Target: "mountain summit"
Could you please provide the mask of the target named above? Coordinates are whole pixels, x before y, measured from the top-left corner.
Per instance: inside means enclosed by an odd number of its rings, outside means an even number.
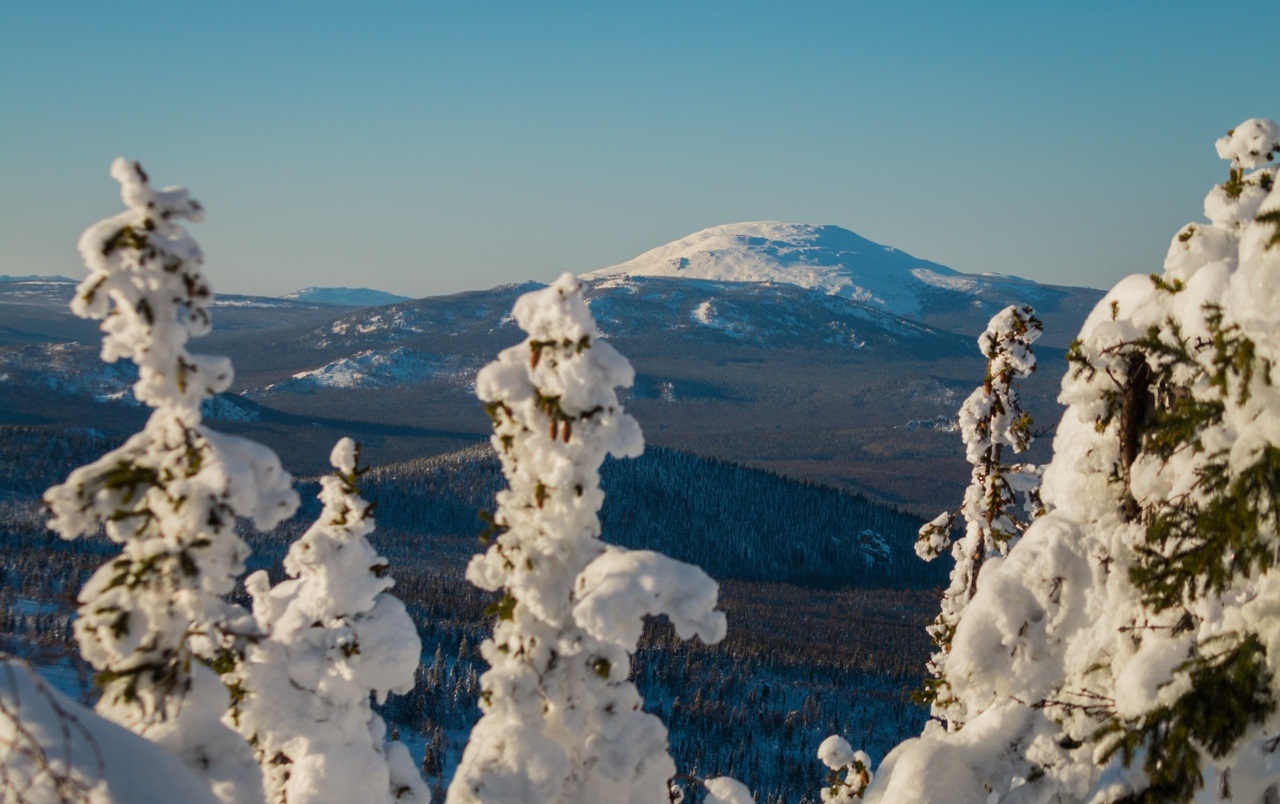
[[[1013,295],[1033,304],[1048,288],[1027,280],[996,275],[969,275],[874,242],[839,226],[775,222],[747,222],[708,228],[649,251],[629,261],[585,274],[583,278],[598,279],[618,275],[686,278],[725,282],[747,282],[797,285],[876,306],[895,315],[913,317],[938,304],[938,296],[1003,297]]]

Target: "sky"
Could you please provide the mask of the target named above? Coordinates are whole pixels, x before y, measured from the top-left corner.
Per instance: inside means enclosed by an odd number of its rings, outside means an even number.
[[[657,2],[330,2],[102,3],[0,1],[0,274],[84,274],[73,247],[81,229],[121,208],[107,166],[118,155],[139,159],[158,185],[185,185],[208,207],[208,220],[194,226],[215,291],[277,295],[303,286],[364,286],[412,296],[443,294],[606,267],[705,227],[754,219],[837,224],[876,241],[966,272],[999,272],[1051,283],[1108,287],[1127,273],[1158,271],[1170,239],[1184,223],[1201,218],[1203,195],[1226,174],[1213,140],[1249,116],[1277,117],[1270,5],[1226,2]]]

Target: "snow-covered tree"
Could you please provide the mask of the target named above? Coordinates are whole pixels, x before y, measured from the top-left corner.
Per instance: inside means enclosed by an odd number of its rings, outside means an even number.
[[[1218,140],[1217,151],[1231,163],[1227,181],[1213,188],[1204,202],[1207,221],[1182,228],[1170,245],[1162,274],[1127,277],[1100,302],[1072,347],[1061,399],[1068,405],[1042,489],[1051,511],[1034,522],[1005,559],[989,559],[953,639],[946,672],[952,693],[970,715],[962,731],[949,733],[936,726],[889,753],[866,797],[870,801],[978,801],[1055,802],[1276,801],[1280,796],[1280,567],[1276,567],[1280,525],[1280,193],[1277,184],[1280,123],[1254,118]]]
[[[498,494],[489,550],[468,565],[467,578],[481,588],[503,593],[491,610],[497,619],[493,638],[482,643],[481,652],[491,667],[482,677],[481,718],[473,731],[447,797],[451,803],[483,802],[667,804],[675,765],[669,754],[666,729],[656,716],[643,712],[641,696],[627,677],[645,615],[667,614],[680,637],[716,642],[725,635],[724,615],[714,610],[718,588],[701,570],[649,551],[625,551],[601,543],[598,513],[603,500],[598,470],[606,456],[635,457],[644,449],[638,424],[621,409],[614,388],[633,383],[633,368],[599,334],[576,279],[567,273],[550,286],[519,298],[512,315],[530,337],[505,351],[477,376],[477,391],[494,422],[493,443],[510,486]],[[741,801],[742,786],[708,779],[723,790],[724,801]]]
[[[916,546],[918,556],[930,562],[949,548],[955,563],[941,605],[941,611],[928,630],[936,649],[929,663],[930,678],[923,695],[931,705],[931,714],[956,729],[962,726],[966,715],[963,705],[950,692],[945,664],[955,629],[976,589],[980,569],[989,558],[1006,555],[1040,507],[1038,468],[1027,463],[1009,463],[1005,448],[1022,454],[1033,440],[1030,415],[1022,409],[1014,380],[1028,377],[1037,367],[1031,346],[1042,334],[1042,326],[1030,307],[1011,305],[995,315],[977,341],[988,363],[984,382],[962,403],[958,418],[967,460],[972,466],[971,477],[959,513],[965,524],[964,536],[952,542],[951,533],[958,514],[945,512],[922,528]]]
[[[251,801],[261,796],[261,777],[247,744],[221,721],[230,697],[214,669],[227,670],[253,624],[245,611],[226,602],[249,550],[234,530],[238,516],[251,518],[259,528],[270,528],[296,511],[298,499],[275,454],[260,445],[213,431],[202,424],[200,403],[231,385],[232,369],[227,358],[191,354],[186,343],[209,330],[211,292],[200,270],[203,255],[179,221],[201,221],[204,210],[181,188],[154,190],[138,163],[117,159],[110,172],[120,182],[126,210],[87,229],[78,246],[90,274],[79,286],[71,307],[78,316],[102,320],[104,361],[131,360],[138,368],[136,399],[154,409],[144,429],[97,461],[73,471],[65,483],[46,492],[51,528],[67,539],[92,534],[101,528],[122,547],[120,555],[99,569],[81,591],[75,633],[84,657],[97,671],[102,693],[97,709],[102,715],[166,747],[207,779],[216,795],[224,801]]]
[[[272,588],[264,571],[253,572],[244,583],[253,600],[253,615],[264,636],[250,647],[239,670],[241,699],[235,711],[236,726],[254,748],[263,770],[267,801],[279,804],[330,802],[350,804],[429,800],[429,793],[403,743],[385,741],[385,723],[370,707],[371,694],[381,702],[389,692],[409,692],[422,651],[417,631],[402,603],[387,591],[395,584],[387,571],[388,563],[366,539],[374,529],[371,505],[358,494],[358,445],[343,437],[332,450],[331,461],[337,472],[321,478],[322,511],[317,521],[290,547],[284,563],[288,578]]]

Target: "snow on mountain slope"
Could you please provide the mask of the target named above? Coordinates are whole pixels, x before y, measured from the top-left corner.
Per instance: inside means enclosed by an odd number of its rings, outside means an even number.
[[[0,347],[0,381],[11,385],[43,388],[62,394],[90,397],[98,401],[122,401],[128,404],[135,404],[129,389],[138,377],[132,362],[103,363],[99,357],[98,351],[90,347],[67,343],[40,343],[26,346],[12,347]]]
[[[320,389],[345,389],[374,388],[397,385],[415,385],[438,379],[467,385],[481,361],[452,355],[440,355],[415,349],[396,348],[389,350],[367,350],[333,361],[315,369],[295,373],[290,379],[250,392],[250,396],[284,392],[308,393]]]
[[[968,275],[876,243],[838,226],[772,222],[751,222],[712,227],[651,250],[627,262],[585,274],[585,278],[598,279],[622,275],[701,279],[714,281],[789,284],[867,303],[899,316],[912,317],[921,313],[939,293],[982,297],[998,286],[1004,296],[1012,290],[1032,305],[1051,288],[1023,279],[992,275]]]
[[[307,287],[284,295],[280,298],[304,302],[361,307],[382,306],[407,301],[411,298],[379,290],[366,288],[330,287]]]
[[[828,346],[876,351],[887,359],[911,354],[918,357],[968,353],[971,349],[965,339],[895,315],[875,305],[790,284],[719,281],[642,276],[618,276],[587,282],[587,300],[602,330],[611,337],[628,341],[638,339],[669,341],[672,337],[705,345],[734,343],[764,347],[801,348]]]

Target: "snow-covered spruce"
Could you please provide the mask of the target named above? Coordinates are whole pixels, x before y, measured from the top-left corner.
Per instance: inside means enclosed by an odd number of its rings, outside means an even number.
[[[290,548],[284,563],[288,578],[272,588],[264,571],[252,573],[244,583],[253,600],[253,614],[265,637],[251,646],[239,670],[241,701],[234,714],[235,724],[256,752],[263,771],[267,802],[282,804],[312,803],[373,804],[396,801],[429,801],[430,795],[403,743],[385,743],[385,724],[370,708],[370,693],[382,702],[388,692],[410,691],[421,652],[419,636],[401,601],[387,592],[395,583],[387,573],[387,564],[366,539],[375,528],[370,505],[357,492],[358,446],[347,437],[336,444],[330,459],[337,472],[321,479],[321,516]]]
[[[1228,180],[1211,190],[1204,204],[1207,221],[1186,226],[1172,240],[1162,274],[1129,277],[1118,284],[1091,314],[1072,350],[1061,398],[1067,404],[1042,492],[1050,511],[1032,524],[1006,558],[989,560],[952,642],[946,669],[952,693],[969,714],[963,730],[950,733],[935,725],[887,755],[865,797],[869,801],[989,801],[1029,802],[1202,801],[1270,802],[1279,797],[1280,571],[1276,563],[1280,524],[1280,303],[1280,192],[1276,181],[1280,123],[1249,119],[1217,143],[1218,153],[1231,163]]]
[[[452,804],[521,802],[555,804],[667,804],[675,765],[669,754],[666,729],[656,716],[642,712],[642,698],[627,676],[645,614],[667,614],[680,637],[718,642],[725,634],[725,616],[714,610],[718,586],[698,569],[649,551],[624,551],[601,543],[598,513],[603,500],[598,471],[607,454],[634,458],[644,449],[639,426],[621,408],[614,389],[634,382],[630,364],[600,337],[576,279],[567,273],[547,288],[521,296],[512,313],[529,338],[503,352],[477,375],[477,390],[494,422],[493,442],[510,487],[498,493],[491,547],[468,565],[467,578],[482,589],[501,590],[494,636],[480,647],[491,668],[482,676],[481,717],[473,731],[447,797]],[[742,801],[739,789],[718,781],[732,801]]]
[[[71,305],[76,315],[102,320],[104,361],[131,360],[139,368],[135,396],[154,410],[144,429],[98,461],[75,470],[65,483],[46,492],[51,528],[67,539],[92,534],[100,528],[123,548],[119,556],[96,571],[81,591],[75,631],[83,656],[98,671],[103,693],[97,708],[102,715],[166,747],[203,776],[223,801],[250,801],[261,796],[261,777],[248,745],[221,721],[229,702],[229,693],[209,665],[227,670],[253,624],[246,611],[225,601],[249,551],[234,529],[238,517],[250,517],[259,528],[271,528],[294,512],[299,501],[275,454],[258,444],[214,432],[201,424],[200,401],[228,388],[233,375],[228,359],[189,353],[188,339],[209,332],[211,292],[201,272],[202,252],[178,221],[202,219],[204,210],[182,189],[154,190],[138,163],[117,159],[110,172],[120,182],[126,210],[87,229],[78,245],[89,272]]]
[[[957,514],[946,512],[921,528],[916,548],[918,556],[930,562],[949,548],[955,562],[938,616],[928,629],[936,648],[928,666],[931,676],[924,690],[933,716],[947,723],[950,729],[959,729],[966,718],[965,708],[951,693],[945,665],[955,629],[975,591],[980,569],[989,558],[1005,556],[1040,508],[1038,467],[1026,463],[1006,463],[1005,447],[1020,454],[1032,443],[1031,418],[1021,407],[1014,380],[1025,378],[1035,370],[1036,362],[1031,346],[1042,334],[1042,325],[1029,306],[1010,306],[995,315],[978,339],[979,348],[988,361],[985,382],[966,399],[959,411],[959,423],[968,461],[973,468],[959,514],[964,519],[965,533],[952,544],[951,533]]]

